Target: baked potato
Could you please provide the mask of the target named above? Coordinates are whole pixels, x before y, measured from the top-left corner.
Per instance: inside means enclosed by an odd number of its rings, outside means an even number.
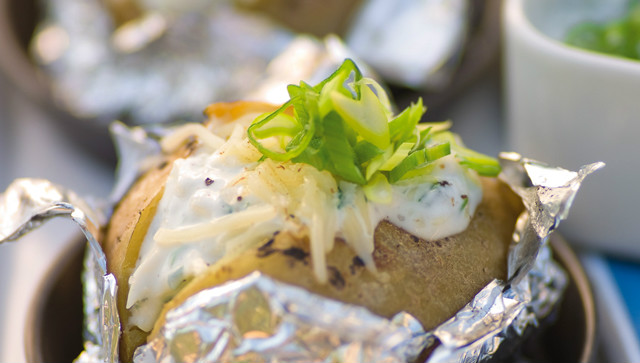
[[[206,109],[209,120],[204,126],[188,125],[162,140],[165,161],[143,175],[116,207],[102,242],[107,257],[108,269],[118,279],[118,308],[121,321],[120,360],[131,362],[134,350],[161,329],[166,312],[197,292],[239,278],[257,270],[276,279],[346,303],[362,306],[386,318],[405,310],[417,318],[429,330],[452,316],[492,279],[506,279],[508,249],[522,204],[509,188],[493,177],[500,170],[494,160],[466,149],[455,136],[446,130],[448,123],[417,125],[424,111],[421,102],[394,116],[380,86],[361,76],[354,64],[348,61],[334,74],[316,87],[300,84],[289,89],[293,100],[280,107],[254,102],[219,103]]]

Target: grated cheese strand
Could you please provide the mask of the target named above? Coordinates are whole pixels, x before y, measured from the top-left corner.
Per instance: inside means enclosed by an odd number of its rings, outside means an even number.
[[[217,150],[217,154],[223,159],[235,159],[228,161],[232,163],[252,163],[258,161],[262,155],[246,138],[246,130],[240,125],[235,125],[227,141]]]
[[[375,273],[377,270],[373,259],[374,241],[374,231],[368,218],[368,209],[366,212],[367,218],[358,205],[347,207],[344,212],[345,213],[342,233],[345,241],[363,262],[368,270]]]
[[[322,284],[326,283],[328,280],[326,265],[325,246],[327,236],[324,223],[324,210],[318,200],[317,183],[312,179],[306,179],[307,191],[307,199],[310,203],[311,207],[311,216],[310,235],[309,237],[313,271],[318,281]]]
[[[245,210],[225,215],[205,223],[187,226],[174,229],[163,228],[159,228],[154,236],[154,240],[160,245],[171,245],[182,244],[207,238],[211,238],[228,231],[238,230],[276,217],[277,213],[276,209],[270,204],[251,206]]]

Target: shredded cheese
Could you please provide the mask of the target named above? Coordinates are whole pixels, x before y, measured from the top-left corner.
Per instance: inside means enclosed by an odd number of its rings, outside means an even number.
[[[187,158],[175,161],[156,214],[143,243],[135,270],[131,277],[127,308],[132,308],[132,319],[143,331],[151,328],[164,300],[176,293],[174,289],[206,266],[225,263],[264,242],[279,231],[298,239],[308,239],[313,275],[319,283],[326,283],[330,278],[327,266],[327,255],[334,247],[336,239],[343,239],[372,273],[377,273],[373,257],[375,228],[381,220],[386,219],[417,236],[425,238],[438,238],[444,233],[448,235],[464,229],[481,197],[480,188],[472,173],[465,173],[452,157],[441,158],[431,180],[416,186],[398,184],[372,194],[378,196],[377,200],[368,199],[362,186],[343,181],[339,182],[327,171],[321,171],[310,165],[262,159],[262,154],[248,141],[245,125],[236,124],[231,131],[230,124],[225,125],[228,139],[223,140],[201,124],[187,124],[162,140],[163,150],[174,150],[194,135],[202,146]],[[458,201],[451,197],[468,195],[468,204],[463,211]],[[443,179],[453,187],[440,188],[437,181]]]
[[[202,223],[173,229],[161,228],[155,234],[154,239],[158,244],[162,245],[181,244],[200,240],[213,237],[222,233],[246,228],[254,224],[272,219],[276,216],[277,212],[275,208],[271,205],[256,205],[239,212],[228,214],[205,223]]]
[[[354,251],[364,263],[367,269],[374,273],[377,271],[373,259],[372,254],[374,250],[374,236],[375,226],[371,223],[370,215],[364,195],[363,191],[355,191],[353,204],[348,205],[342,209],[343,216],[343,220],[341,233],[344,240]]]

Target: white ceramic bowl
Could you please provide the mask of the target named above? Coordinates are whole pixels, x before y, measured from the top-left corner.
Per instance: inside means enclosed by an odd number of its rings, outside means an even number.
[[[568,46],[563,43],[566,31],[577,22],[584,20],[606,21],[621,17],[627,5],[627,0],[505,0],[503,13],[505,84],[507,139],[509,148],[530,157],[575,170],[581,165],[603,160],[608,166],[586,179],[568,218],[560,229],[572,243],[598,247],[610,252],[640,259],[640,71],[640,61],[629,60],[592,52]]]

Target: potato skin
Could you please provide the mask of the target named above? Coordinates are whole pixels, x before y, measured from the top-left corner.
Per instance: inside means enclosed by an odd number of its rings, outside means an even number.
[[[321,284],[316,281],[311,264],[308,240],[297,239],[285,233],[280,233],[274,238],[230,261],[212,266],[207,272],[193,279],[165,306],[150,335],[129,323],[129,313],[125,307],[129,287],[127,282],[134,269],[141,242],[152,218],[170,170],[169,165],[150,172],[136,184],[118,207],[107,231],[105,246],[109,268],[119,282],[118,303],[122,326],[120,357],[123,362],[131,362],[134,350],[158,333],[163,324],[166,312],[179,305],[186,299],[201,290],[243,277],[256,270],[283,282],[302,287],[323,296],[364,307],[381,316],[390,317],[403,310],[416,317],[428,331],[452,316],[472,299],[478,291],[495,278],[505,280],[507,272],[507,255],[516,220],[523,208],[520,199],[504,184],[497,179],[482,178],[483,198],[466,230],[456,235],[433,241],[422,240],[384,220],[377,226],[374,237],[375,245],[373,256],[378,271],[377,275],[367,270],[351,249],[339,239],[327,257],[329,283]]]
[[[126,303],[129,291],[129,278],[134,271],[143,239],[152,220],[163,192],[164,186],[172,168],[173,163],[176,159],[187,156],[193,151],[194,143],[188,143],[173,155],[166,158],[155,168],[149,171],[136,182],[116,207],[110,221],[106,227],[102,244],[107,260],[107,270],[114,275],[118,283],[117,300],[117,305],[120,318],[122,335],[120,340],[119,349],[120,361],[127,362],[132,360],[134,350],[139,346],[145,343],[148,333],[143,331],[129,323],[130,314],[126,307]]]
[[[115,206],[113,214],[103,233],[102,245],[107,258],[107,270],[114,275],[118,283],[117,302],[121,325],[121,337],[119,347],[119,354],[121,362],[130,362],[137,347],[145,343],[148,334],[130,323],[130,313],[126,308],[126,303],[129,291],[129,278],[134,271],[142,242],[154,215],[175,160],[189,156],[199,146],[194,139],[185,140],[185,144],[170,155],[164,155],[164,160],[154,169],[147,171],[131,188],[121,201]],[[218,127],[236,122],[240,117],[249,114],[259,114],[276,110],[278,106],[261,102],[245,101],[215,103],[207,107],[204,112],[210,119],[208,127],[212,127],[211,120],[216,119]]]
[[[186,299],[201,290],[243,277],[256,270],[260,271],[280,281],[302,287],[317,294],[341,301],[366,307],[371,311],[382,316],[390,317],[401,311],[407,311],[417,318],[428,331],[449,318],[465,305],[487,284],[495,278],[505,280],[507,272],[507,255],[517,217],[522,209],[520,201],[505,185],[495,179],[483,178],[484,197],[467,229],[459,234],[434,241],[425,241],[414,236],[386,221],[381,222],[376,229],[374,259],[379,273],[375,275],[365,268],[351,249],[339,239],[327,257],[329,284],[319,284],[314,277],[309,256],[309,244],[307,240],[296,239],[285,233],[281,233],[261,246],[247,251],[236,259],[220,264],[213,265],[208,272],[195,278],[169,302],[165,306],[149,338],[157,334],[164,322],[164,316],[168,310],[179,305]]]
[[[505,185],[497,179],[483,178],[483,198],[466,230],[456,235],[433,241],[419,239],[385,220],[376,227],[374,259],[379,274],[371,273],[343,241],[338,240],[333,249],[327,256],[329,283],[321,284],[316,281],[311,264],[308,239],[297,239],[285,233],[280,233],[272,240],[265,240],[260,247],[249,250],[233,260],[213,265],[206,273],[194,278],[165,306],[150,335],[130,323],[130,312],[125,308],[130,286],[128,281],[135,268],[142,242],[153,217],[174,161],[190,155],[196,146],[195,142],[188,142],[158,167],[145,173],[117,206],[104,234],[102,243],[107,259],[108,272],[113,273],[118,283],[118,307],[122,329],[119,348],[121,362],[132,362],[134,350],[156,334],[163,323],[166,312],[200,290],[236,279],[258,270],[280,281],[296,285],[323,296],[362,306],[381,316],[389,317],[401,311],[407,311],[416,317],[426,329],[431,329],[450,317],[472,299],[478,291],[494,278],[506,279],[507,254],[516,220],[523,208],[520,199]],[[254,107],[267,109],[272,106],[237,103],[215,105],[207,111],[223,122],[232,122],[240,114],[251,111]]]

